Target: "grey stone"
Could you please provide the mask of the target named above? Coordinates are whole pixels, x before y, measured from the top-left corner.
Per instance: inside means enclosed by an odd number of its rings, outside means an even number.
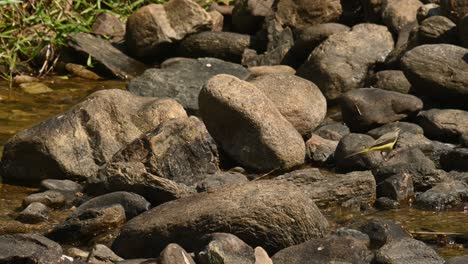
[[[245,175],[235,172],[227,172],[219,172],[214,174],[210,174],[206,175],[205,179],[202,180],[197,183],[196,188],[198,192],[206,192],[206,191],[210,192],[220,188],[224,186],[237,185],[244,184],[250,181],[248,179]]]
[[[416,204],[422,207],[431,209],[436,210],[443,210],[453,208],[459,206],[464,202],[468,202],[468,186],[465,182],[459,181],[446,181],[436,185],[432,188],[421,194],[416,197]]]
[[[401,130],[400,134],[407,134],[407,133],[411,134],[420,135],[424,134],[424,129],[417,125],[417,124],[405,122],[395,122],[387,124],[371,130],[366,133],[376,139],[385,134],[395,130],[397,127]]]
[[[412,178],[410,174],[403,172],[385,177],[376,177],[377,185],[377,196],[389,198],[398,202],[406,202],[410,199],[414,197],[415,193],[414,192],[414,188]]]
[[[295,69],[289,66],[285,65],[272,65],[270,66],[257,66],[249,67],[248,69],[251,74],[256,77],[259,76],[268,75],[273,74],[271,75],[282,74],[289,74],[294,75],[296,71]]]
[[[402,71],[396,70],[386,70],[384,71],[377,72],[375,77],[376,81],[373,85],[374,87],[379,88],[390,91],[398,92],[406,94],[410,93],[411,85],[407,79]]]
[[[421,112],[418,116],[418,124],[423,128],[425,133],[428,137],[446,142],[459,142],[463,136],[468,135],[468,111],[459,110],[455,109],[430,109],[430,110]]]
[[[465,256],[459,256],[453,257],[447,260],[446,264],[463,264],[468,262],[468,255],[463,255]]]
[[[64,206],[66,202],[66,198],[65,197],[61,192],[55,191],[46,191],[44,192],[32,194],[24,198],[23,202],[23,206],[27,206],[35,202],[38,202],[50,207],[54,207],[55,208],[59,207]]]
[[[86,262],[92,264],[112,264],[119,261],[122,261],[123,259],[115,254],[113,251],[104,245],[100,244],[96,244],[91,250]]]
[[[34,203],[29,204],[24,210],[20,212],[16,219],[21,222],[26,223],[33,224],[45,221],[48,219],[48,214],[49,208],[45,205],[41,203],[37,202],[32,202]]]
[[[198,254],[198,258],[201,264],[212,264],[216,263],[233,264],[255,264],[255,258],[254,249],[248,245],[240,239],[234,235],[226,233],[213,233],[203,238],[206,242],[206,246]]]
[[[417,10],[424,4],[418,0],[383,0],[382,17],[384,22],[394,33],[398,33],[405,25],[410,24],[416,21]]]
[[[195,262],[192,258],[183,248],[176,244],[172,243],[171,243],[162,251],[158,259],[158,263],[163,264],[195,264]]]
[[[318,0],[320,1],[310,0],[301,1],[299,0],[280,0],[274,2],[273,9],[275,12],[275,17],[282,25],[294,28],[300,28],[327,22],[337,21],[342,12],[342,7],[340,1],[336,0]]]
[[[399,202],[387,197],[380,197],[378,198],[377,199],[375,205],[376,208],[382,210],[387,210],[396,209],[400,207],[400,203]]]
[[[47,190],[52,190],[56,191],[63,192],[77,193],[83,191],[83,186],[78,183],[74,182],[75,181],[65,180],[48,179],[41,181],[40,186],[41,184],[41,187]]]
[[[417,35],[418,43],[423,44],[434,44],[441,43],[454,44],[458,42],[458,37],[456,24],[449,19],[445,17],[441,16],[433,16],[424,20],[418,28]]]
[[[314,131],[314,134],[316,134],[325,139],[331,140],[334,141],[338,141],[344,136],[350,133],[350,130],[345,124],[341,123],[331,123],[333,124],[328,124],[321,126]]]
[[[346,135],[340,140],[336,149],[334,157],[336,162],[336,167],[341,171],[348,172],[358,170],[366,170],[374,168],[381,164],[385,159],[379,151],[373,151],[365,153],[354,155],[353,154],[360,151],[365,148],[371,146],[376,140],[367,135],[361,134],[352,133],[347,135]]]
[[[437,254],[434,249],[420,241],[410,238],[407,238],[399,240],[390,242],[379,249],[376,253],[375,260],[379,263],[385,264],[398,263],[425,264],[442,264],[445,262],[442,257]]]
[[[93,23],[92,28],[92,32],[95,34],[116,39],[122,40],[125,35],[125,26],[116,15],[106,12],[104,12],[97,15]]]
[[[358,228],[358,230],[368,235],[370,239],[370,249],[377,249],[393,241],[401,240],[407,238],[411,238],[410,234],[402,228],[402,226],[390,220],[382,218],[374,218],[363,224]]]
[[[325,164],[330,162],[333,160],[333,156],[336,150],[339,141],[328,140],[321,137],[317,135],[313,134],[311,138],[306,141],[306,155],[307,159],[315,163],[321,164]]]

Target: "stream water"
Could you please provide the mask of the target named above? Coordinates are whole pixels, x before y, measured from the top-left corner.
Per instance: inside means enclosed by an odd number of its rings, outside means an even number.
[[[5,82],[0,82],[0,156],[2,149],[2,145],[19,130],[29,127],[52,116],[65,111],[96,90],[113,88],[124,89],[125,83],[121,81],[90,81],[79,79],[64,80],[60,79],[50,79],[44,82],[54,91],[49,93],[36,95],[29,95],[20,92],[16,89],[9,91]],[[397,221],[418,238],[433,245],[440,254],[445,257],[468,254],[468,248],[464,248],[463,245],[454,244],[450,234],[455,233],[468,233],[468,211],[424,211],[408,207],[402,209],[386,211],[377,211],[365,214],[359,213],[334,213],[329,215],[332,220],[340,224],[347,225],[374,217],[380,217],[392,219]],[[26,196],[39,190],[33,187],[16,186],[0,183],[0,234],[24,232],[45,232],[65,219],[71,213],[67,211],[55,211],[51,213],[49,221],[39,225],[25,225],[13,220],[22,207],[22,200]]]

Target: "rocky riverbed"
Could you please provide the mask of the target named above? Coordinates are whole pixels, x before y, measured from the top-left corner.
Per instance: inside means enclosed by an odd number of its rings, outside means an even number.
[[[0,172],[5,184],[1,193],[0,263],[257,263],[467,263],[468,207],[468,65],[465,35],[467,5],[462,1],[440,1],[440,5],[423,3],[417,0],[380,1],[357,1],[353,5],[335,1],[238,1],[233,10],[214,5],[209,13],[191,0],[172,0],[165,4],[145,6],[127,18],[125,41],[127,49],[92,35],[81,33],[71,37],[72,47],[93,57],[107,70],[123,78],[132,78],[122,90],[122,83],[83,83],[75,90],[54,88],[24,101],[2,95],[4,141]]]

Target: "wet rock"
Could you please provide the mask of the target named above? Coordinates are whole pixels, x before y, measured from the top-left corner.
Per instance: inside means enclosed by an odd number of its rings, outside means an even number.
[[[273,263],[267,252],[261,247],[257,247],[254,249],[255,259],[255,264],[273,264]]]
[[[207,85],[201,90],[199,99],[200,109],[200,114],[210,133],[226,152],[241,165],[247,167],[262,171],[270,171],[274,169],[286,169],[303,163],[305,156],[305,145],[301,136],[297,131],[277,109],[272,101],[263,93],[252,84],[244,82],[233,76],[225,75],[217,75],[208,81]]]
[[[295,69],[289,66],[285,65],[272,65],[270,66],[259,66],[249,67],[248,69],[251,74],[256,77],[259,76],[268,75],[287,74],[294,75],[296,71],[295,70]]]
[[[468,262],[468,255],[463,255],[465,256],[461,256],[453,257],[447,260],[446,264],[463,264]]]
[[[85,245],[90,240],[101,234],[106,233],[113,229],[119,228],[125,221],[125,213],[124,208],[120,205],[115,204],[111,206],[96,208],[91,208],[83,211],[79,214],[76,214],[70,217],[63,223],[55,227],[52,231],[47,234],[47,237],[56,241],[69,244],[70,243],[80,245]]]
[[[158,263],[163,264],[175,264],[179,263],[188,264],[195,264],[195,262],[192,258],[183,248],[176,244],[172,243],[171,243],[162,251],[159,257],[158,262]]]
[[[274,75],[269,75],[258,77],[251,82],[269,98],[280,112],[297,130],[303,137],[308,137],[311,133],[324,119],[327,111],[327,104],[325,98],[317,86],[311,82],[302,78],[288,74],[278,74]]]
[[[389,198],[398,202],[403,201],[403,202],[407,201],[414,196],[414,188],[412,178],[410,174],[403,172],[402,172],[386,177],[387,175],[383,177],[376,177],[377,187],[377,197],[384,197]]]
[[[321,208],[327,208],[335,206],[340,206],[345,204],[350,200],[358,200],[362,204],[373,204],[376,197],[375,188],[375,179],[370,171],[357,172],[353,172],[345,174],[334,174],[336,173],[322,174],[318,169],[315,168],[311,169],[303,169],[284,174],[276,178],[276,180],[284,182],[290,182],[297,186]]]
[[[205,191],[211,192],[224,186],[237,185],[243,184],[249,182],[248,178],[244,175],[240,173],[234,172],[219,172],[214,174],[208,174],[205,179],[197,183],[196,188],[198,192],[207,192]]]
[[[125,27],[124,25],[117,16],[107,12],[104,12],[97,15],[92,26],[92,33],[103,36],[112,38],[115,40],[122,40],[125,35]]]
[[[438,4],[430,3],[431,4],[426,4],[422,6],[417,10],[417,14],[416,15],[418,23],[420,24],[426,19],[433,16],[438,16],[442,15],[440,7]]]
[[[128,220],[148,210],[150,205],[143,197],[139,195],[134,193],[126,192],[120,191],[122,192],[116,192],[110,193],[93,198],[84,203],[77,208],[70,217],[76,217],[82,214],[86,211],[90,209],[96,209],[109,206],[116,205],[120,205],[124,208],[125,214],[126,219]]]
[[[232,24],[234,29],[238,32],[248,34],[252,34],[258,31],[261,24],[266,17],[273,14],[272,6],[274,1],[272,0],[243,0],[241,1],[236,1],[234,5],[234,9],[232,11]]]
[[[325,164],[331,161],[338,145],[338,141],[334,141],[325,139],[319,136],[314,134],[310,139],[306,141],[306,155],[307,159],[313,162],[320,164]]]
[[[441,157],[441,164],[444,169],[444,170],[449,171],[453,170],[462,171],[468,171],[468,166],[467,162],[468,158],[468,148],[457,148],[443,154]]]
[[[198,253],[198,258],[202,264],[212,264],[216,263],[235,264],[235,263],[242,264],[255,264],[255,258],[254,249],[248,245],[240,239],[234,235],[226,233],[214,233],[209,235],[204,238],[206,245],[203,250]]]
[[[458,25],[458,35],[462,46],[468,49],[468,14],[461,19]]]
[[[14,235],[6,235],[0,236],[0,263],[11,263],[13,264],[18,263],[39,264],[62,263],[73,263],[62,258],[62,249],[59,244],[40,235],[34,234],[16,234]]]
[[[398,224],[390,220],[382,218],[374,218],[359,227],[359,231],[363,232],[369,236],[371,245],[370,244],[371,249],[377,249],[393,241],[398,241],[407,238],[411,238],[410,234],[406,231]]]
[[[27,206],[35,202],[41,203],[47,206],[55,208],[63,206],[66,202],[66,198],[61,192],[55,191],[46,191],[44,192],[32,194],[23,199],[23,206]]]
[[[468,202],[468,184],[461,181],[446,181],[436,185],[432,188],[421,194],[416,197],[416,203],[421,207],[439,210],[443,210],[452,208],[456,207],[460,205],[464,202]]]
[[[344,136],[350,133],[350,131],[348,127],[344,124],[340,123],[331,123],[333,124],[328,124],[321,126],[314,131],[314,134],[316,134],[322,138],[334,141],[338,141]]]
[[[424,4],[418,0],[389,0],[387,1],[383,1],[382,17],[384,22],[394,33],[398,33],[405,25],[413,23],[416,21],[417,10]]]
[[[128,50],[138,57],[152,56],[164,51],[167,46],[181,40],[187,35],[203,31],[210,28],[212,23],[211,16],[197,3],[190,0],[172,0],[163,5],[151,4],[143,7],[139,9],[130,16],[127,21],[126,43],[128,46]]]
[[[163,204],[131,220],[123,228],[111,248],[119,255],[128,258],[136,256],[145,257],[157,255],[168,243],[176,243],[188,250],[193,250],[195,239],[214,232],[229,232],[237,236],[251,246],[256,246],[260,245],[270,252],[316,237],[322,237],[327,229],[328,224],[312,200],[303,195],[302,190],[289,184],[276,181],[257,181],[244,185],[225,188],[211,193],[202,193]]]
[[[440,3],[441,9],[443,14],[451,19],[456,23],[466,14],[468,13],[468,4],[466,1],[462,0],[441,0]]]
[[[400,208],[398,207],[400,206],[399,202],[394,200],[387,197],[380,197],[376,199],[375,207],[381,210],[388,210]]]
[[[114,176],[111,169],[108,173],[106,167],[115,168],[113,164],[117,164],[120,168],[124,168],[126,163],[133,167],[137,163],[143,164],[147,173],[179,183],[187,185],[193,185],[200,180],[204,179],[205,174],[215,173],[219,170],[218,166],[219,160],[217,147],[201,120],[194,116],[190,117],[170,120],[149,131],[116,153],[112,159],[101,172],[101,176],[104,175]],[[135,183],[142,180],[134,180]],[[130,173],[130,175],[138,175],[136,174]],[[125,179],[121,181],[129,181]]]
[[[83,186],[78,183],[74,182],[75,181],[65,180],[47,179],[42,181],[41,182],[40,184],[43,189],[48,190],[57,191],[65,193],[77,193],[82,191],[83,190]]]
[[[313,51],[305,64],[298,69],[298,75],[315,83],[322,91],[327,99],[337,99],[343,93],[350,90],[363,87],[369,70],[377,63],[383,62],[393,48],[393,39],[386,27],[372,24],[360,24],[353,27],[351,31],[336,33],[328,38]]]
[[[375,262],[385,264],[398,263],[403,263],[426,264],[443,264],[445,261],[436,253],[434,249],[420,241],[410,238],[407,238],[399,240],[390,242],[385,245],[379,249],[376,253]]]
[[[349,126],[352,131],[366,131],[373,128],[400,120],[410,116],[415,116],[423,107],[423,102],[418,98],[412,95],[407,95],[396,92],[373,88],[363,88],[350,91],[343,95],[341,102],[341,110],[344,122]]]
[[[444,99],[453,99],[452,104],[456,104],[457,100],[465,102],[468,97],[468,63],[466,63],[466,57],[467,49],[449,44],[435,44],[431,45],[425,45],[419,46],[406,53],[402,60],[402,67],[405,75],[417,92],[423,95],[427,95],[435,98],[439,100]]]
[[[284,26],[288,26],[294,28],[301,28],[307,26],[315,25],[320,23],[337,21],[342,12],[342,7],[340,1],[336,0],[329,0],[311,1],[307,0],[303,1],[297,0],[279,0],[274,3],[273,8],[275,12],[275,18]]]
[[[418,28],[417,34],[418,42],[422,44],[433,44],[442,43],[453,44],[458,42],[457,28],[455,24],[449,19],[445,17],[441,16],[433,16],[424,20]]]
[[[91,80],[98,80],[102,78],[99,75],[92,71],[86,68],[85,66],[77,64],[72,63],[68,63],[65,65],[65,69],[70,73],[78,77]]]
[[[45,205],[41,203],[37,202],[34,202],[30,204],[21,212],[20,212],[16,219],[17,220],[23,223],[26,223],[33,224],[45,221],[48,219],[48,214],[49,208]]]
[[[32,76],[26,75],[15,75],[17,76],[13,77],[13,80],[15,84],[29,83],[34,82],[40,82],[40,79]]]
[[[418,124],[423,128],[425,133],[428,137],[436,139],[447,142],[459,142],[462,136],[468,135],[468,111],[464,111],[455,109],[430,109],[430,110],[421,112],[418,116]]]
[[[119,261],[122,261],[123,259],[117,255],[110,249],[104,245],[100,244],[96,244],[92,249],[88,257],[86,262],[92,264],[112,264]]]
[[[351,133],[351,134],[346,135],[340,140],[336,149],[334,157],[336,162],[336,165],[339,170],[348,172],[358,170],[366,170],[371,169],[376,167],[383,162],[383,155],[378,151],[374,151],[355,155],[351,155],[371,145],[376,141],[368,135]]]
[[[242,55],[245,49],[250,48],[254,45],[252,37],[247,35],[229,32],[213,32],[207,31],[188,36],[179,44],[178,51],[178,55],[182,57],[190,57],[194,58],[203,57],[211,57],[233,62],[240,63],[242,58]]]
[[[74,179],[83,180],[96,175],[99,167],[105,164],[119,150],[148,130],[169,119],[187,116],[182,107],[173,100],[138,97],[128,92],[114,89],[95,92],[82,102],[75,106],[67,112],[47,120],[33,127],[18,133],[5,144],[3,154],[1,166],[1,173],[4,178],[10,180],[21,180],[29,183],[46,179]]]
[[[132,80],[128,86],[128,90],[135,94],[143,96],[166,97],[174,98],[178,101],[187,109],[194,111],[198,111],[198,95],[203,85],[213,76],[224,73],[232,75],[242,79],[247,79],[250,75],[248,71],[240,65],[235,64],[212,58],[189,59],[183,58],[174,58],[165,61],[161,66],[161,69],[149,69],[142,75]]]
[[[399,92],[399,93],[408,94],[410,90],[411,86],[410,82],[407,79],[402,71],[396,70],[387,70],[376,73],[374,87],[390,91]]]
[[[46,84],[38,82],[29,82],[27,83],[21,83],[19,86],[20,90],[25,93],[30,94],[41,94],[53,92],[55,90],[53,90],[46,85]]]
[[[363,242],[350,236],[339,237],[337,236],[331,236],[321,239],[314,239],[301,244],[286,248],[278,252],[272,258],[274,264],[311,264],[334,263],[370,263],[373,257],[373,253],[366,246]]]

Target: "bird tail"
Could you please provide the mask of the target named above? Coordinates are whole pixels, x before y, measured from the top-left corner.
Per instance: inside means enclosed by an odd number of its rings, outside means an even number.
[[[370,149],[368,148],[366,148],[358,152],[350,154],[346,156],[345,155],[345,159],[350,157],[353,156],[364,153],[368,152]]]

